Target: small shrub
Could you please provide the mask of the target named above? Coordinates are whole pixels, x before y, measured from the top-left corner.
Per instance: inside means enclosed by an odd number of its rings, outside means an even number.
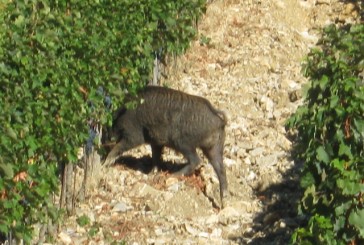
[[[297,156],[305,161],[301,179],[301,185],[304,189],[304,195],[301,200],[300,205],[301,212],[310,218],[307,226],[296,230],[292,237],[293,243],[306,244],[361,244],[364,240],[364,120],[364,25],[345,26],[339,29],[334,26],[330,26],[325,29],[319,44],[319,48],[313,49],[309,54],[304,66],[304,75],[310,78],[309,86],[306,90],[305,103],[287,120],[287,126],[298,131],[296,144]]]
[[[171,52],[181,53],[187,48],[196,31],[193,27],[204,10],[205,4],[204,0],[164,1],[102,0],[82,1],[17,0],[1,2],[0,7],[0,122],[0,235],[12,233],[15,238],[25,240],[28,244],[32,237],[32,228],[34,224],[58,220],[59,213],[52,203],[52,195],[58,193],[59,181],[59,165],[77,162],[77,151],[87,140],[89,132],[89,122],[99,125],[109,124],[111,116],[105,105],[105,97],[111,98],[113,109],[121,105],[125,92],[134,93],[148,82],[152,69],[156,51],[163,50],[165,55]]]

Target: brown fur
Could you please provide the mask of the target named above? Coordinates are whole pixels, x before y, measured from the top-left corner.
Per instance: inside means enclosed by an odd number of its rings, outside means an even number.
[[[227,120],[225,113],[214,108],[209,101],[201,97],[191,95],[175,90],[162,87],[149,86],[139,93],[137,98],[140,102],[135,108],[128,110],[122,107],[115,115],[112,130],[118,141],[105,160],[106,165],[112,164],[123,152],[142,144],[147,143],[152,146],[152,155],[153,161],[157,166],[160,164],[162,148],[166,146],[181,152],[188,161],[188,165],[178,172],[178,174],[188,175],[193,173],[200,161],[195,148],[200,148],[212,164],[219,179],[221,200],[227,195],[227,185],[225,169],[223,162],[223,151],[225,136],[224,130]]]

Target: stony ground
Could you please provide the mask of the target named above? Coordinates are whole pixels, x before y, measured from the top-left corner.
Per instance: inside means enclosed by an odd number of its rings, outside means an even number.
[[[206,158],[194,176],[178,178],[167,172],[152,172],[150,166],[150,149],[146,146],[125,153],[115,166],[105,170],[100,184],[90,192],[87,201],[76,208],[76,215],[68,220],[66,226],[58,235],[57,244],[110,244],[117,241],[129,244],[287,244],[293,230],[305,221],[296,215],[296,205],[299,195],[297,176],[299,164],[290,159],[291,144],[283,123],[301,102],[300,88],[306,82],[301,73],[301,64],[305,55],[318,39],[318,34],[321,27],[328,24],[349,22],[358,17],[358,10],[355,5],[331,0],[216,0],[209,4],[207,11],[199,26],[199,37],[185,55],[172,61],[163,84],[189,93],[206,97],[217,107],[227,112],[229,119],[224,157],[229,186],[229,194],[226,207],[220,210],[218,196],[219,190],[217,178]],[[164,154],[167,168],[184,161],[182,156],[167,149]],[[91,223],[83,227],[77,224],[76,219],[83,215],[87,216]]]

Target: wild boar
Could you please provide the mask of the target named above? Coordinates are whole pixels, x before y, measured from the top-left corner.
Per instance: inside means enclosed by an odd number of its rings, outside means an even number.
[[[223,152],[225,136],[225,127],[227,120],[224,112],[214,108],[210,102],[204,98],[187,94],[183,92],[168,88],[155,86],[148,86],[138,94],[137,98],[138,104],[134,109],[121,108],[115,113],[111,133],[117,139],[117,143],[112,149],[105,160],[104,165],[108,165],[113,164],[118,157],[124,152],[145,143],[150,144],[152,149],[152,162],[157,166],[161,166],[161,155],[163,147],[169,147],[181,153],[182,153],[189,163],[175,174],[188,175],[192,174],[200,162],[200,158],[196,152],[196,148],[200,148],[212,165],[218,177],[220,186],[220,198],[223,206],[223,200],[227,195],[227,184],[226,173],[223,161]]]

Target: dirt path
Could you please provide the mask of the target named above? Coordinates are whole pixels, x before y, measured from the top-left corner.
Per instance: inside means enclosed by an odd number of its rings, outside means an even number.
[[[292,231],[305,220],[296,217],[295,207],[298,196],[297,171],[293,161],[289,159],[291,143],[286,137],[284,122],[300,103],[300,89],[305,80],[301,74],[301,61],[310,48],[317,40],[317,30],[332,21],[349,20],[356,15],[347,5],[331,0],[264,0],[217,0],[210,4],[199,28],[201,38],[193,43],[191,49],[170,68],[168,77],[163,83],[186,92],[206,97],[217,107],[226,111],[229,116],[224,161],[227,168],[230,194],[227,207],[221,210],[214,208],[212,200],[218,200],[218,181],[211,167],[205,159],[199,173],[189,178],[178,178],[166,173],[149,173],[147,157],[151,150],[147,147],[141,147],[125,154],[131,157],[120,160],[127,165],[118,165],[109,169],[98,188],[92,193],[89,201],[77,208],[77,217],[69,219],[67,228],[60,233],[58,240],[60,244],[108,244],[114,241],[125,241],[129,244],[286,244]],[[183,161],[181,156],[167,150],[163,156],[168,163],[178,163]],[[85,227],[78,226],[74,220],[83,214],[89,217],[92,224]],[[94,228],[95,236],[89,233]]]

